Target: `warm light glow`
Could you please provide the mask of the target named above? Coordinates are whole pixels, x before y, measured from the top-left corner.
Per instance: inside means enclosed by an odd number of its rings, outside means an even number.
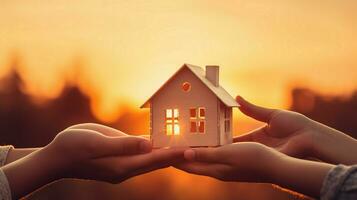
[[[172,124],[166,124],[166,134],[168,135],[172,135],[172,131],[173,127]]]
[[[203,67],[208,64],[220,65],[219,82],[233,97],[239,94],[256,104],[273,108],[288,108],[291,102],[291,88],[298,86],[308,87],[324,95],[347,95],[356,88],[357,72],[357,23],[356,0],[329,1],[323,0],[310,1],[264,0],[229,0],[225,1],[189,0],[172,1],[168,0],[152,0],[138,1],[118,0],[114,1],[88,0],[67,1],[59,0],[42,1],[36,0],[2,0],[0,6],[0,80],[9,71],[13,51],[19,56],[20,62],[19,67],[25,81],[24,89],[26,93],[38,97],[53,98],[57,97],[66,81],[78,85],[91,99],[91,107],[96,117],[107,122],[120,119],[118,126],[124,132],[136,134],[149,134],[150,121],[149,109],[140,110],[139,106],[159,88],[185,62]],[[194,176],[171,167],[133,178],[121,184],[118,189],[99,187],[97,196],[128,199],[162,198],[179,199],[282,199],[291,197],[287,193],[275,194],[278,190],[269,188],[267,184],[248,185],[244,184],[227,184],[201,176]],[[187,121],[173,120],[174,111],[161,110],[162,120],[159,132],[175,138],[175,133],[188,130],[188,125],[192,124],[191,134],[201,134],[199,129],[204,131],[197,108],[192,111],[180,110],[181,116],[192,113]],[[235,135],[248,132],[265,125],[242,114],[237,108],[233,111],[234,121],[225,121],[226,126]],[[184,95],[197,91],[193,84],[189,87],[181,81],[177,83],[177,91]],[[309,110],[313,102],[304,102],[304,108]],[[140,196],[131,193],[136,190],[142,191]],[[58,189],[72,187],[65,184]],[[147,129],[137,129],[143,125]]]
[[[166,109],[166,118],[172,118],[172,109]]]
[[[179,113],[178,109],[174,109],[174,118],[178,118],[179,117]]]
[[[298,1],[294,3],[282,0],[272,2],[255,0],[245,1],[174,1],[160,0],[141,3],[120,0],[105,4],[101,0],[72,1],[70,7],[66,1],[56,0],[39,2],[32,0],[24,1],[3,1],[0,7],[0,47],[0,76],[6,74],[9,55],[15,50],[23,61],[21,67],[26,83],[26,91],[37,96],[53,97],[58,94],[65,78],[76,81],[96,101],[92,101],[95,114],[102,119],[114,119],[118,112],[117,105],[127,100],[132,107],[137,107],[142,103],[155,91],[186,61],[204,67],[207,63],[220,65],[220,84],[234,96],[239,94],[261,105],[281,108],[290,105],[288,91],[292,86],[301,85],[330,94],[344,94],[356,88],[357,64],[355,53],[357,50],[356,30],[357,14],[356,10],[357,0],[344,3],[337,1],[326,3],[320,0],[316,4],[309,1]],[[80,69],[80,76],[72,76],[76,69]]]
[[[180,133],[180,129],[179,124],[174,124],[174,135],[179,135]]]
[[[178,135],[180,134],[179,121],[179,110],[177,109],[166,109],[165,113],[166,113],[165,117],[166,129],[166,134],[169,135],[173,135],[171,134]]]
[[[185,62],[203,67],[208,64],[220,65],[219,82],[233,97],[239,94],[256,104],[273,108],[288,108],[291,102],[290,90],[296,86],[303,86],[325,95],[347,95],[356,88],[357,72],[357,23],[356,0],[329,1],[323,0],[310,1],[264,0],[229,0],[225,1],[189,0],[172,1],[168,0],[152,0],[138,1],[118,0],[114,1],[88,0],[65,1],[61,0],[40,1],[36,0],[2,0],[0,6],[0,79],[5,76],[11,66],[10,61],[14,51],[19,56],[20,62],[19,69],[25,80],[24,90],[35,97],[56,98],[67,81],[79,85],[82,90],[91,97],[92,110],[99,120],[114,121],[120,119],[118,127],[123,131],[132,134],[149,134],[149,109],[139,109],[140,105],[149,97]],[[188,174],[171,167],[131,179],[114,188],[95,184],[84,185],[99,191],[89,191],[102,198],[123,199],[167,198],[174,199],[259,199],[265,198],[282,199],[293,196],[285,192],[279,194],[277,189],[272,189],[266,184],[228,184],[206,177]],[[192,134],[200,134],[199,127],[199,113],[195,107],[191,116],[194,120],[181,121],[173,119],[174,111],[167,115],[165,110],[161,110],[162,120],[159,132],[175,138],[175,123],[179,132],[188,130],[189,121],[194,126]],[[226,127],[231,127],[233,134],[245,133],[265,125],[243,115],[237,108],[233,110],[234,121],[226,122]],[[177,89],[181,94],[186,95],[197,91],[193,84],[188,93],[184,92],[188,85],[182,85],[183,81],[177,83]],[[74,183],[76,188],[66,196],[76,198],[82,190]],[[73,186],[66,182],[62,186],[51,188],[54,193]],[[189,114],[187,109],[180,111],[181,116]],[[308,101],[304,108],[309,109],[312,105]],[[48,190],[43,194],[34,196],[48,196]],[[143,125],[147,129],[137,129]],[[141,191],[133,195],[132,191]],[[47,130],[44,123],[42,130]]]

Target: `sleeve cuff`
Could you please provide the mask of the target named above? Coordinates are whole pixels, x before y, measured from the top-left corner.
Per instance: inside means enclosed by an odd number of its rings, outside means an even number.
[[[11,200],[11,192],[9,184],[7,178],[2,169],[0,169],[0,200]]]
[[[340,164],[330,170],[326,176],[323,182],[320,195],[321,200],[329,200],[336,199],[341,192],[343,188],[343,186],[348,178],[357,168],[343,165]]]
[[[9,145],[5,146],[0,146],[0,166],[3,166],[5,164],[9,150],[14,148],[13,146]]]

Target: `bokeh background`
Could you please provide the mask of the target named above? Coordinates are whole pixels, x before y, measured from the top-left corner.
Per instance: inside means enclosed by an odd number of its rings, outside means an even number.
[[[102,123],[135,135],[148,133],[148,110],[140,110],[139,106],[185,62],[204,67],[208,64],[220,65],[220,83],[234,96],[238,94],[262,106],[295,110],[353,136],[357,137],[357,11],[357,1],[351,0],[290,0],[227,0],[223,1],[195,0],[168,1],[164,0],[88,0],[84,1],[54,0],[45,1],[35,0],[0,0],[0,144],[11,144],[17,147],[35,147],[47,145],[58,132],[73,124],[84,122]],[[192,175],[170,168],[133,178],[119,185],[112,185],[98,182],[65,180],[50,184],[25,198],[31,199],[237,199],[275,199],[308,198],[267,184],[225,183],[210,178]],[[235,110],[234,131],[238,135],[262,125]]]

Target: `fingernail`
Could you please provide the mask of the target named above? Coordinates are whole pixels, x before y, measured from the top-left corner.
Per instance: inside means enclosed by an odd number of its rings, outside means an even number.
[[[140,152],[143,153],[147,153],[151,151],[152,150],[152,146],[150,142],[148,141],[142,141],[140,144]]]
[[[194,161],[195,159],[195,154],[194,150],[190,149],[188,151],[187,149],[184,153],[184,158],[189,161]]]
[[[236,101],[241,101],[243,98],[239,95],[236,96]]]
[[[241,102],[244,100],[243,97],[242,97],[239,95],[237,95],[236,98],[237,104],[238,102],[238,107],[241,107]]]

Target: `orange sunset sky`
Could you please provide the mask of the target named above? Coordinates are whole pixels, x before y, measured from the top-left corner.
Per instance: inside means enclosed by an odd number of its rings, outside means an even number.
[[[295,86],[305,86],[325,94],[347,94],[357,87],[357,0],[318,0],[314,1],[304,0],[226,0],[222,1],[200,0],[183,0],[179,1],[157,0],[87,0],[83,1],[55,0],[42,1],[38,0],[0,0],[0,77],[8,73],[10,58],[14,53],[21,58],[20,71],[26,82],[26,91],[36,96],[49,98],[57,96],[64,82],[64,78],[74,80],[95,99],[93,107],[96,115],[105,120],[110,120],[118,113],[118,106],[130,104],[134,107],[138,107],[185,62],[201,66],[208,64],[221,65],[220,82],[233,96],[239,94],[261,105],[285,108],[289,106],[289,90]]]

